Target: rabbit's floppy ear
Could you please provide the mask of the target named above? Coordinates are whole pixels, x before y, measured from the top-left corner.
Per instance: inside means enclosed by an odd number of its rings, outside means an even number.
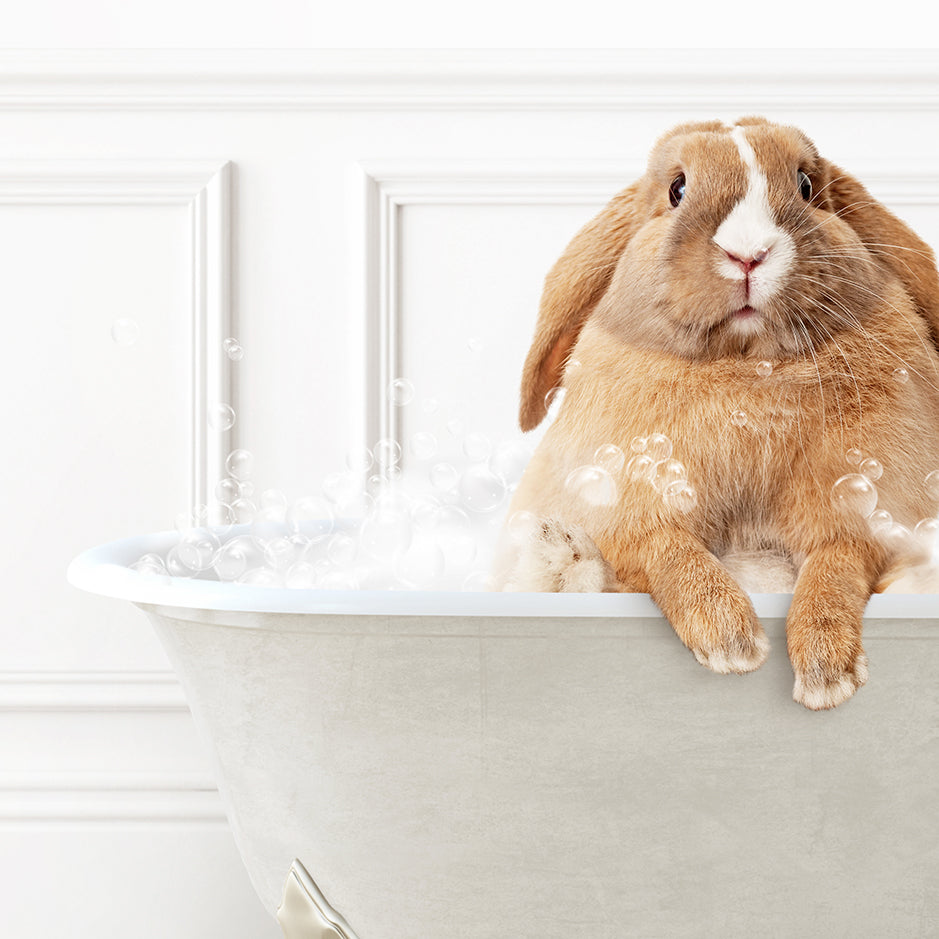
[[[549,391],[559,384],[566,360],[587,318],[607,289],[620,255],[641,223],[637,200],[639,182],[615,196],[601,213],[579,231],[546,277],[533,341],[525,363],[522,377],[519,422],[522,430],[527,431],[537,426],[547,413],[545,398]]]
[[[828,177],[828,184],[821,195],[826,196],[832,210],[853,229],[873,256],[886,266],[903,284],[927,323],[933,342],[939,350],[939,274],[932,249],[903,222],[872,197],[862,184],[833,164],[823,160],[822,164]]]

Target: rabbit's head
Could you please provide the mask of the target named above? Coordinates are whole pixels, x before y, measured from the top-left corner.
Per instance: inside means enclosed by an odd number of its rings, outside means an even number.
[[[664,135],[653,149],[645,176],[621,193],[576,235],[546,280],[535,336],[524,368],[520,413],[522,430],[534,428],[546,414],[545,397],[560,381],[564,366],[587,318],[626,345],[664,350],[691,359],[743,355],[770,359],[810,355],[813,347],[846,330],[862,328],[866,313],[881,304],[888,282],[899,280],[928,324],[934,342],[939,340],[939,287],[932,252],[909,228],[873,199],[860,183],[820,156],[812,142],[799,130],[750,117],[731,127],[719,122],[684,124]]]

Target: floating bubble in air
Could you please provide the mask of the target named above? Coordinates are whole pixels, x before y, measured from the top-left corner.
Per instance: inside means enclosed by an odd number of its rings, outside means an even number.
[[[524,441],[501,441],[494,448],[489,460],[490,470],[504,480],[508,488],[515,488],[529,462],[533,453],[531,445]]]
[[[884,509],[875,509],[868,518],[868,523],[872,533],[876,536],[890,528],[895,523],[892,514],[888,511]]]
[[[739,427],[742,427],[748,423],[748,416],[745,411],[736,408],[731,415],[731,420],[733,424]]]
[[[390,468],[397,466],[401,458],[402,452],[400,444],[392,438],[384,438],[377,442],[374,448],[374,459],[379,468],[385,471]]]
[[[484,349],[485,345],[482,339],[478,337],[471,337],[467,342],[467,347],[471,352],[478,353]]]
[[[168,573],[164,559],[158,555],[152,553],[148,553],[140,557],[136,562],[131,565],[132,569],[140,573],[153,576],[166,576]]]
[[[284,505],[271,503],[258,509],[251,523],[251,536],[262,546],[279,538],[287,538],[290,533],[286,520],[286,511]]]
[[[517,543],[522,543],[531,539],[536,535],[542,524],[540,517],[527,510],[518,510],[509,517],[506,523],[506,529],[510,538]]]
[[[394,571],[399,580],[409,587],[420,589],[427,589],[435,586],[444,573],[446,565],[444,553],[437,539],[432,534],[422,533],[415,536],[407,547],[397,553],[394,559]]]
[[[913,534],[923,547],[931,551],[934,547],[939,546],[939,519],[935,518],[920,519],[914,527]]]
[[[642,436],[634,436],[630,443],[630,448],[633,453],[644,453],[648,447],[648,441],[646,437]]]
[[[862,461],[859,466],[859,472],[872,482],[876,482],[883,475],[884,469],[882,464],[877,460],[873,458],[867,458]]]
[[[129,347],[135,343],[139,337],[139,326],[133,319],[122,317],[113,321],[110,332],[112,340],[118,345],[125,347]]]
[[[657,462],[651,472],[651,482],[656,490],[663,493],[670,484],[679,481],[684,481],[687,472],[683,464],[677,460],[671,458]]]
[[[346,456],[346,464],[348,469],[352,471],[364,474],[373,466],[374,461],[373,452],[368,448],[363,446],[350,449]]]
[[[643,453],[647,453],[651,457],[653,462],[658,462],[669,458],[672,454],[672,442],[667,436],[661,433],[654,433],[647,438],[647,447]]]
[[[294,501],[286,511],[286,523],[294,535],[302,536],[307,542],[315,544],[327,538],[332,532],[335,524],[331,505],[325,498],[314,496],[305,496]]]
[[[621,472],[625,464],[625,455],[619,447],[613,444],[607,444],[596,449],[594,456],[594,463],[608,473],[614,476]]]
[[[591,505],[598,506],[606,506],[611,505],[616,501],[617,491],[615,482],[609,473],[601,467],[596,465],[583,465],[573,470],[567,477],[565,481],[565,488],[572,495]]]
[[[903,367],[899,367],[893,370],[892,376],[895,381],[900,384],[906,384],[909,380],[909,373],[907,369]]]
[[[471,511],[479,513],[491,512],[501,505],[506,495],[506,487],[503,479],[495,474],[486,465],[474,465],[467,468],[460,478],[458,486],[461,499],[464,506]]]
[[[230,336],[223,341],[223,349],[230,360],[236,362],[241,361],[244,356],[244,351],[238,340]]]
[[[939,469],[930,472],[925,478],[924,483],[927,495],[933,500],[939,502]]]
[[[861,450],[857,448],[850,448],[845,455],[846,462],[850,465],[859,465],[863,458],[863,454]]]
[[[756,365],[756,372],[759,377],[769,377],[773,371],[773,363],[767,360],[761,360]]]
[[[685,478],[669,483],[663,493],[663,500],[669,507],[681,512],[691,512],[698,504],[698,497],[697,492]]]
[[[407,405],[413,400],[415,392],[413,384],[408,380],[404,378],[396,378],[390,383],[389,390],[389,397],[394,405],[400,407]]]
[[[630,478],[637,481],[642,480],[649,480],[651,474],[656,463],[652,455],[646,451],[642,453],[638,453],[630,459],[626,466],[626,470]]]
[[[220,546],[220,541],[216,533],[207,528],[192,528],[182,535],[176,547],[177,556],[180,562],[191,571],[198,572],[208,570],[212,565],[216,553]]]
[[[347,532],[341,531],[332,535],[327,544],[327,555],[330,561],[338,567],[349,566],[357,557],[357,543],[355,538]]]
[[[240,482],[236,479],[232,477],[227,477],[222,479],[216,484],[215,491],[215,495],[219,502],[223,503],[230,506],[240,498],[242,494],[242,487]]]
[[[254,458],[250,451],[241,448],[231,451],[226,460],[226,470],[230,476],[242,482],[250,478],[253,472]]]
[[[222,403],[217,403],[208,408],[207,420],[209,427],[213,430],[220,432],[226,431],[230,429],[234,426],[236,419],[235,412],[229,405]]]
[[[866,518],[875,510],[877,502],[877,491],[871,481],[861,474],[847,474],[838,479],[832,489],[831,497],[834,505],[839,509],[849,514],[854,514]]]

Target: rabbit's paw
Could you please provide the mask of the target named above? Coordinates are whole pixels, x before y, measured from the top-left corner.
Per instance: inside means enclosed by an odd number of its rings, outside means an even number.
[[[603,557],[598,547],[581,526],[569,525],[554,519],[538,519],[519,545],[517,561],[505,589],[517,591],[548,592],[609,592],[617,589],[617,582],[613,570]]]
[[[697,646],[691,648],[699,663],[713,671],[723,674],[734,673],[741,674],[756,670],[766,661],[771,645],[760,627],[754,630],[748,635],[742,631],[730,637],[719,645]]]
[[[747,598],[742,595],[738,598],[728,595],[719,602],[714,603],[705,611],[699,611],[686,635],[686,643],[700,663],[711,670],[721,674],[734,673],[741,674],[756,670],[766,661],[770,648],[769,641]]]
[[[821,710],[834,708],[849,698],[868,680],[868,661],[864,651],[858,651],[849,662],[842,665],[817,663],[805,666],[794,665],[795,677],[793,692],[794,700],[812,710]]]

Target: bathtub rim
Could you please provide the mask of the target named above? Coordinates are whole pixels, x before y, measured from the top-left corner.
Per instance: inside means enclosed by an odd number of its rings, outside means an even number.
[[[457,617],[478,616],[532,617],[649,618],[663,615],[647,593],[570,593],[566,594],[497,592],[318,590],[231,584],[216,581],[143,574],[128,566],[146,553],[164,553],[180,538],[177,531],[165,531],[122,538],[86,550],[73,559],[67,570],[68,583],[87,592],[141,604],[182,609],[205,609],[231,612],[266,613]],[[878,619],[939,619],[939,594],[898,594],[874,594],[867,607],[864,617]],[[750,594],[758,617],[785,618],[791,599],[791,593]]]

